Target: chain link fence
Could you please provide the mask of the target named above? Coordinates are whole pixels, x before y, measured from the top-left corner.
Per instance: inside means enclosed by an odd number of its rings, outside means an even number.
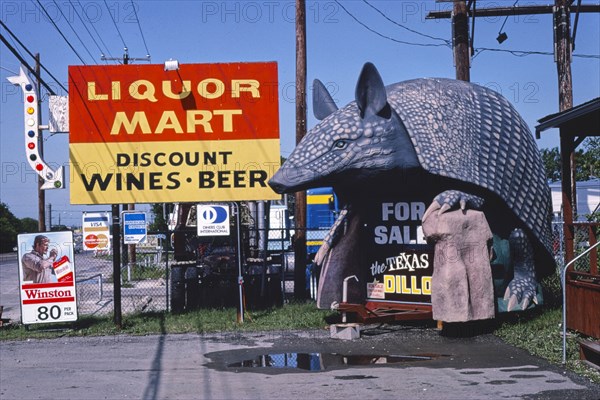
[[[541,282],[544,290],[544,302],[548,305],[552,305],[557,306],[562,304],[562,285],[560,281],[560,271],[564,268],[566,256],[564,224],[561,220],[552,223],[552,248],[554,257],[557,267],[555,273],[547,277]],[[598,233],[598,223],[588,222],[578,222],[573,225],[573,242],[575,257],[589,248],[592,243],[595,243]],[[595,261],[592,254],[587,254],[576,261],[573,266],[573,270],[588,273],[591,271],[592,262],[597,264],[597,255]]]
[[[173,304],[173,297],[178,295],[177,290],[184,290],[185,301],[201,307],[206,304],[222,307],[236,306],[238,297],[237,271],[226,277],[217,270],[214,279],[203,274],[203,270],[207,266],[200,265],[195,261],[175,261],[173,251],[166,239],[168,234],[148,234],[148,243],[135,246],[135,261],[126,259],[130,252],[127,246],[122,246],[121,253],[124,257],[121,263],[121,310],[123,314],[146,312],[170,312]],[[295,231],[289,230],[282,234],[281,229],[268,231],[267,259],[247,257],[242,264],[246,302],[250,308],[291,302],[294,297],[294,280],[295,260],[292,245]],[[75,253],[75,263],[77,270],[76,280],[79,312],[82,315],[108,315],[114,311],[114,292],[113,257],[110,251],[81,251]],[[307,259],[306,280],[306,294],[314,300],[317,295],[318,277],[312,259],[327,230],[307,230],[306,235],[309,251]],[[266,284],[263,277],[263,271],[267,271]],[[179,274],[182,278],[171,277],[171,274]],[[198,281],[203,282],[203,286],[198,285]],[[265,283],[268,287],[265,295]],[[222,297],[222,302],[215,298]]]
[[[582,253],[594,243],[596,243],[600,227],[600,224],[593,222],[578,222],[573,224],[573,243],[575,256]],[[554,257],[558,267],[561,268],[565,265],[565,245],[564,222],[552,222],[552,233]],[[590,272],[592,255],[588,254],[575,262],[574,266],[574,270],[584,272]]]
[[[171,312],[172,291],[178,289],[171,284],[171,273],[187,274],[187,281],[203,279],[201,271],[197,271],[196,261],[175,262],[173,258],[173,253],[165,239],[168,235],[150,235],[149,243],[136,246],[136,262],[121,263],[122,313],[127,314],[143,312]],[[268,305],[286,303],[294,300],[294,281],[295,259],[293,250],[294,230],[283,232],[279,229],[269,231],[266,264],[263,258],[246,258],[243,263],[243,271],[246,300],[249,307],[265,305],[261,298],[265,296],[263,271],[267,271]],[[83,315],[105,315],[113,312],[114,285],[112,253],[107,252],[82,251],[75,255],[77,270],[77,289],[79,313]],[[204,301],[222,306],[235,306],[237,302],[237,270],[229,284],[217,283],[204,285],[208,288],[202,289],[192,284],[186,290],[199,292],[194,300],[200,307]],[[557,272],[543,282],[549,292],[548,301],[559,301],[560,290],[559,269],[564,266],[565,254],[563,223],[555,221],[552,225],[554,257],[558,267]],[[306,292],[311,299],[316,299],[319,273],[312,261],[318,248],[328,230],[306,230],[307,249]],[[577,223],[574,227],[574,243],[576,256],[587,249],[597,234],[598,224]],[[590,272],[590,254],[575,262],[575,271]],[[214,296],[228,297],[229,301],[215,302]],[[125,247],[122,252],[128,252]]]
[[[150,241],[146,244],[135,246],[135,261],[122,262],[120,276],[122,313],[127,314],[148,311],[169,311],[169,262],[173,263],[172,254],[165,249],[164,244],[156,235],[149,235]],[[75,254],[75,263],[77,270],[76,281],[79,313],[83,315],[105,315],[114,312],[114,278],[113,256],[111,251],[82,251]],[[127,254],[129,249],[125,246],[121,250],[121,254]]]

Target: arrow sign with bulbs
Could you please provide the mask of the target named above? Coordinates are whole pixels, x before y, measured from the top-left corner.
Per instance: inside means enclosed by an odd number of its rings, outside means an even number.
[[[41,138],[38,112],[38,94],[34,85],[21,67],[19,76],[8,77],[8,79],[12,84],[20,86],[23,92],[24,98],[24,128],[26,153],[29,164],[44,180],[44,184],[40,187],[42,189],[64,188],[63,175],[63,167],[53,170],[49,167],[41,157],[39,153],[38,145]]]

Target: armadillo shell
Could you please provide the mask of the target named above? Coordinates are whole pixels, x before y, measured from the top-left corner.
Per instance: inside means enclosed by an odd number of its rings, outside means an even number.
[[[533,137],[526,124],[509,102],[495,91],[467,82],[439,78],[410,80],[387,86],[388,102],[401,118],[410,136],[420,163],[424,169],[432,174],[455,179],[482,187],[498,195],[533,234],[538,242],[551,258],[551,216],[552,210],[550,190],[546,181],[543,164]]]

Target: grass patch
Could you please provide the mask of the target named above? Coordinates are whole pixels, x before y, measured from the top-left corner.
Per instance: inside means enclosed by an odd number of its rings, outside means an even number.
[[[558,308],[545,308],[526,312],[506,315],[494,333],[508,343],[515,346],[526,350],[533,355],[543,358],[554,364],[562,364],[562,310]],[[600,384],[600,372],[584,364],[579,358],[579,346],[576,340],[585,337],[567,330],[567,359],[566,368],[595,382]]]
[[[122,326],[120,330],[114,325],[112,316],[106,317],[80,316],[79,320],[68,324],[43,324],[26,327],[22,325],[11,325],[0,329],[0,340],[21,340],[31,338],[54,338],[64,336],[94,336],[124,334],[140,335],[153,334],[198,333],[232,331],[259,331],[313,329],[325,328],[327,324],[324,319],[335,314],[330,311],[318,310],[313,302],[286,305],[282,307],[265,310],[246,312],[244,324],[237,323],[237,312],[235,308],[225,309],[205,309],[181,314],[159,313],[146,313],[126,315],[122,317]]]

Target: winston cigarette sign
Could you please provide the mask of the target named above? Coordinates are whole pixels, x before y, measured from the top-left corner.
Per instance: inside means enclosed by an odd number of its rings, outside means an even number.
[[[266,200],[279,198],[266,183],[280,166],[277,63],[263,63],[197,64],[182,64],[178,70],[166,72],[163,65],[69,66],[71,197],[72,204],[100,204],[213,201]]]

